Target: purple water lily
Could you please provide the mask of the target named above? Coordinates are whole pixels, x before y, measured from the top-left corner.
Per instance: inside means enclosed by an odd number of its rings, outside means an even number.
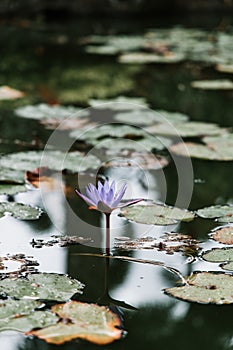
[[[138,202],[143,199],[137,199],[125,202],[120,204],[121,201],[125,193],[127,186],[126,184],[123,184],[121,188],[117,191],[115,187],[115,180],[111,184],[106,180],[103,185],[99,180],[97,187],[90,183],[86,188],[86,195],[81,194],[76,188],[75,192],[90,205],[89,209],[94,209],[102,212],[106,214],[110,214],[115,209],[125,207]]]

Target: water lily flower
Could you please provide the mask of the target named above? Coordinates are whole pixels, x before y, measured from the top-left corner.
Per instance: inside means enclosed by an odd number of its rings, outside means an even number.
[[[76,189],[75,191],[82,199],[86,201],[86,203],[90,205],[89,209],[94,209],[100,211],[105,214],[110,214],[114,209],[125,207],[138,202],[143,199],[136,199],[122,203],[120,203],[126,191],[127,187],[126,183],[122,185],[122,186],[117,192],[115,182],[113,180],[111,184],[106,180],[103,185],[99,180],[97,187],[90,183],[86,188],[86,195],[82,194]]]

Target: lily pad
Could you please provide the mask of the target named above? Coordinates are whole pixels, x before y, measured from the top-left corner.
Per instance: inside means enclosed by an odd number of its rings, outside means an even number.
[[[28,191],[28,188],[24,185],[5,184],[0,184],[0,195],[14,195],[21,192],[25,192]]]
[[[0,205],[0,218],[7,214],[8,213],[14,217],[15,218],[21,220],[35,220],[39,218],[42,213],[41,209],[37,207],[34,207],[20,203],[10,202],[1,202]]]
[[[191,137],[195,137],[209,135],[218,135],[222,134],[226,132],[226,129],[224,129],[215,124],[211,123],[199,122],[179,122],[175,123],[172,123],[171,127],[168,123],[164,123],[152,125],[147,127],[146,130],[152,134],[159,135],[170,136]]]
[[[76,114],[76,117],[84,117],[89,116],[89,111],[85,109],[73,107],[74,106],[59,106],[55,105],[53,106],[46,104],[39,104],[37,105],[29,105],[17,108],[15,111],[16,115],[23,118],[40,120],[53,118],[51,119],[55,120],[54,119],[62,120],[69,117],[74,114]]]
[[[16,169],[5,168],[1,168],[0,171],[0,183],[15,184],[24,184],[24,172]]]
[[[214,218],[218,220],[216,221],[223,222],[229,222],[229,223],[233,221],[233,206],[227,205],[215,205],[217,206],[204,207],[206,208],[199,209],[196,211],[197,215],[203,218],[207,218],[210,219]]]
[[[165,157],[159,156],[155,156],[155,155],[151,153],[141,152],[125,152],[127,153],[122,153],[120,157],[115,157],[109,161],[105,162],[103,166],[108,168],[111,167],[136,167],[144,169],[154,170],[161,169],[168,165],[168,161]]]
[[[110,109],[114,111],[126,110],[130,111],[131,110],[144,109],[150,106],[147,103],[145,98],[139,97],[132,97],[118,96],[117,98],[111,99],[102,100],[100,99],[96,100],[94,99],[90,99],[89,102],[90,106],[95,108],[96,109]]]
[[[231,247],[227,248],[214,248],[203,253],[202,256],[203,259],[209,262],[217,262],[215,263],[224,262],[232,262],[233,260],[233,248],[229,248]]]
[[[157,204],[153,204],[149,205],[138,205],[126,208],[121,210],[121,216],[123,216],[129,220],[144,224],[153,225],[168,225],[175,224],[179,221],[192,221],[194,218],[194,214],[191,212],[183,209]]]
[[[56,323],[58,321],[58,317],[55,314],[48,311],[36,311],[34,310],[44,305],[38,301],[30,300],[5,300],[0,302],[0,331],[13,330],[21,332],[26,332],[32,329],[37,328],[46,327]]]
[[[12,88],[8,86],[0,86],[0,100],[12,100],[24,97],[24,93],[18,90]]]
[[[223,227],[215,231],[211,234],[211,236],[214,240],[224,244],[228,244],[232,245],[233,243],[233,226],[226,226],[228,227]]]
[[[156,111],[148,110],[142,110],[138,109],[140,110],[133,110],[129,112],[116,113],[113,118],[119,122],[128,123],[130,123],[134,125],[150,125],[156,122],[161,123],[162,123],[167,120],[170,122],[179,122],[186,121],[188,120],[188,116],[184,114],[180,113],[174,113],[160,110]]]
[[[217,80],[206,80],[194,81],[190,84],[194,88],[205,90],[233,90],[233,81],[225,79],[226,80],[222,80],[221,79]]]
[[[185,143],[178,143],[170,147],[170,151],[175,154],[181,156],[185,156],[185,157],[189,156],[192,158],[204,159],[208,160],[219,161],[232,161],[233,159],[233,153],[231,149],[229,148],[221,149],[221,147],[217,148],[216,150],[209,146],[196,143],[187,142]]]
[[[226,304],[233,304],[233,297],[232,293],[233,285],[233,276],[228,274],[219,273],[213,272],[196,272],[187,278],[187,284],[182,286],[164,289],[165,293],[176,298],[187,301],[200,303],[207,304],[215,304],[219,305]]]
[[[216,70],[220,72],[232,74],[233,72],[233,64],[219,64],[216,66]]]
[[[166,64],[170,63],[174,64],[175,63],[181,62],[185,59],[185,55],[182,53],[172,53],[169,55],[161,55],[153,53],[133,52],[134,53],[130,53],[122,54],[119,58],[119,62],[122,63],[131,63],[131,64],[135,63],[139,64],[154,63],[166,63]]]
[[[26,171],[32,169],[37,168],[41,166],[46,166],[51,169],[60,171],[64,169],[67,169],[74,172],[79,172],[87,170],[89,168],[97,168],[100,164],[100,160],[93,155],[86,155],[78,151],[69,153],[58,151],[45,151],[47,152],[39,151],[30,151],[28,152],[22,152],[14,153],[6,155],[1,158],[1,166],[4,167]],[[40,161],[43,159],[43,162]]]
[[[56,305],[52,307],[52,312],[56,313],[61,319],[61,321],[55,325],[43,329],[30,332],[29,334],[44,340],[49,343],[56,344],[62,344],[73,339],[79,338],[84,339],[96,344],[101,345],[109,344],[115,340],[120,339],[122,335],[122,330],[120,329],[121,323],[119,317],[107,308],[103,306],[99,306],[95,304],[89,304],[72,301],[67,303]],[[70,320],[70,322],[63,322],[66,320]]]
[[[15,279],[10,277],[0,280],[0,295],[18,299],[26,298],[29,299],[55,300],[60,301],[64,301],[69,299],[76,293],[81,293],[83,288],[83,284],[77,280],[71,278],[66,275],[51,273],[34,273],[26,275],[28,277]]]
[[[107,124],[99,126],[92,128],[83,129],[72,131],[70,134],[70,136],[77,139],[78,140],[82,140],[89,143],[94,144],[96,144],[101,140],[107,137],[116,138],[125,138],[134,139],[141,138],[146,135],[146,132],[140,128],[135,127],[127,125],[120,125],[116,123],[117,124]]]

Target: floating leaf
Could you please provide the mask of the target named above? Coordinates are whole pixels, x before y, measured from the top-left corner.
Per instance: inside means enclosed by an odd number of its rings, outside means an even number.
[[[233,260],[233,248],[214,248],[212,249],[207,251],[202,254],[202,258],[207,261],[210,262],[217,262],[215,263],[222,262],[232,262]]]
[[[228,148],[225,152],[220,150],[222,149],[220,148],[215,150],[207,145],[203,145],[189,142],[185,143],[181,142],[183,143],[178,143],[170,147],[170,151],[175,154],[181,156],[189,156],[193,158],[197,158],[202,159],[220,161],[232,161],[233,159],[233,154],[232,150]]]
[[[98,144],[99,141],[103,141],[101,140],[106,137],[119,138],[126,138],[133,139],[142,137],[146,135],[147,134],[143,129],[135,127],[129,125],[109,124],[104,124],[106,125],[102,125],[95,127],[84,129],[72,131],[70,134],[70,136],[77,139],[78,140],[82,140],[89,143],[94,144]]]
[[[67,247],[73,245],[77,245],[84,244],[88,242],[92,242],[92,240],[91,238],[87,238],[74,236],[59,236],[53,235],[50,239],[46,241],[42,239],[32,239],[32,241],[30,243],[32,246],[34,248],[51,247],[57,244],[61,247]]]
[[[219,305],[226,304],[233,304],[233,297],[232,293],[233,287],[233,276],[227,274],[212,272],[196,272],[187,278],[187,284],[182,286],[178,287],[169,288],[165,289],[165,293],[169,295],[182,300],[200,303],[209,304],[215,304]]]
[[[144,109],[150,106],[147,103],[145,98],[139,97],[132,97],[118,96],[117,98],[104,100],[98,99],[99,100],[91,99],[89,101],[90,106],[95,108],[96,109],[110,109],[114,111],[127,110],[129,111],[132,110]]]
[[[233,71],[233,64],[219,64],[216,66],[216,70],[220,72],[227,73],[231,73],[232,75]]]
[[[0,171],[0,183],[15,184],[24,184],[24,172],[16,169],[5,168],[1,168]]]
[[[213,232],[211,236],[213,239],[221,243],[226,244],[233,244],[233,226],[229,226],[227,227],[223,227]]]
[[[215,218],[220,222],[229,222],[229,223],[233,221],[233,206],[227,205],[215,205],[217,206],[204,207],[206,208],[199,209],[196,211],[197,215],[203,218],[207,218],[210,219]]]
[[[18,90],[16,90],[8,86],[1,86],[0,89],[0,100],[12,100],[24,97],[24,93]]]
[[[34,207],[20,203],[10,202],[1,202],[0,205],[0,218],[4,216],[7,213],[11,214],[14,218],[21,220],[35,220],[39,218],[42,213],[41,209],[37,207]]]
[[[97,168],[100,164],[100,160],[93,155],[86,155],[78,151],[69,153],[58,151],[45,151],[47,152],[39,151],[31,151],[27,152],[22,152],[14,153],[6,155],[1,158],[1,166],[26,171],[32,169],[37,168],[41,166],[48,167],[51,169],[60,171],[64,169],[67,169],[74,172],[78,172],[87,170],[89,168]]]
[[[56,105],[52,106],[47,104],[39,104],[37,105],[29,105],[17,108],[15,111],[15,114],[20,117],[24,118],[40,120],[52,119],[53,120],[60,120],[60,121],[71,116],[75,114],[75,117],[84,117],[89,116],[89,111],[85,109],[78,108],[71,106],[62,106]]]
[[[119,157],[115,157],[109,161],[105,162],[103,166],[108,168],[111,167],[138,167],[144,169],[148,169],[152,170],[161,169],[168,165],[168,161],[165,157],[159,156],[155,156],[155,155],[151,153],[141,152],[125,152],[127,153],[122,153]]]
[[[151,224],[156,225],[168,225],[175,224],[179,221],[191,221],[195,218],[193,213],[183,209],[157,204],[152,204],[150,205],[138,205],[122,209],[120,214],[125,217],[129,220],[131,220],[139,223],[151,225]]]
[[[225,79],[226,80],[222,80],[221,79],[217,80],[207,80],[193,81],[190,85],[194,88],[206,90],[232,90],[233,88],[233,81]]]
[[[118,121],[118,122],[129,123],[135,125],[150,125],[156,122],[161,123],[168,121],[171,122],[176,122],[187,121],[188,118],[189,117],[181,113],[174,113],[160,110],[156,111],[148,110],[140,110],[137,109],[127,112],[118,113],[114,115],[114,119]]]
[[[224,129],[215,124],[211,123],[199,122],[179,122],[175,123],[172,123],[172,125],[169,123],[165,123],[157,124],[146,127],[146,131],[147,131],[152,134],[157,135],[171,136],[190,137],[195,137],[209,135],[219,135],[226,132],[226,129]]]
[[[119,58],[119,62],[122,63],[131,63],[131,64],[135,63],[139,64],[154,63],[172,63],[172,64],[176,63],[181,62],[185,59],[185,55],[182,53],[173,53],[167,56],[165,56],[153,53],[133,52],[134,53],[122,54]]]
[[[109,344],[115,340],[120,339],[122,335],[122,330],[120,329],[121,323],[119,317],[107,308],[103,306],[99,306],[95,304],[89,304],[72,301],[68,303],[56,305],[52,307],[52,312],[56,313],[62,320],[55,325],[43,329],[30,332],[29,334],[44,340],[49,343],[56,344],[62,344],[73,339],[79,338],[84,339],[96,344],[101,345]],[[70,322],[63,322],[63,320],[70,320]]]
[[[32,274],[27,274],[27,277],[15,279],[10,277],[0,280],[0,295],[7,296],[18,299],[25,298],[34,299],[51,300],[64,301],[69,299],[76,293],[81,293],[83,288],[83,284],[77,280],[71,278],[66,275],[57,274],[53,273],[34,273]]]
[[[0,184],[0,195],[14,195],[21,192],[25,192],[29,190],[28,189],[25,185],[6,184]]]

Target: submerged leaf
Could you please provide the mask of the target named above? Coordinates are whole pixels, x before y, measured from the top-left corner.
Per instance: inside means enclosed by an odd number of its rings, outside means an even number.
[[[233,276],[227,274],[212,272],[196,272],[187,278],[187,284],[179,287],[168,288],[164,290],[166,294],[182,300],[193,302],[208,304],[215,304],[219,305],[226,304],[233,304],[233,296],[232,292],[233,288]]]
[[[81,293],[83,288],[83,284],[77,280],[64,275],[53,273],[32,273],[34,274],[29,274],[24,278],[17,278],[17,279],[9,277],[2,280],[0,280],[0,295],[5,295],[10,297],[19,299],[24,298],[34,299],[51,300],[64,301],[69,299],[76,293]]]
[[[37,207],[34,207],[20,203],[12,202],[1,202],[0,205],[0,218],[7,214],[7,213],[11,214],[14,218],[21,220],[35,220],[39,218],[42,213],[41,209]]]
[[[103,345],[108,344],[122,337],[122,330],[120,329],[121,323],[119,317],[107,308],[103,306],[99,306],[95,304],[90,304],[73,301],[67,303],[56,305],[52,307],[52,312],[56,313],[61,319],[61,321],[55,325],[39,330],[28,333],[44,340],[49,343],[56,344],[62,344],[73,339],[79,338],[84,339],[96,344]],[[63,320],[69,320],[69,322],[63,322]]]
[[[138,223],[146,224],[151,225],[151,224],[156,225],[168,225],[175,224],[179,221],[191,221],[194,219],[194,215],[192,212],[182,209],[159,204],[152,204],[150,205],[138,205],[131,207],[125,208],[121,210],[121,216],[123,216],[130,220],[134,221]]]

